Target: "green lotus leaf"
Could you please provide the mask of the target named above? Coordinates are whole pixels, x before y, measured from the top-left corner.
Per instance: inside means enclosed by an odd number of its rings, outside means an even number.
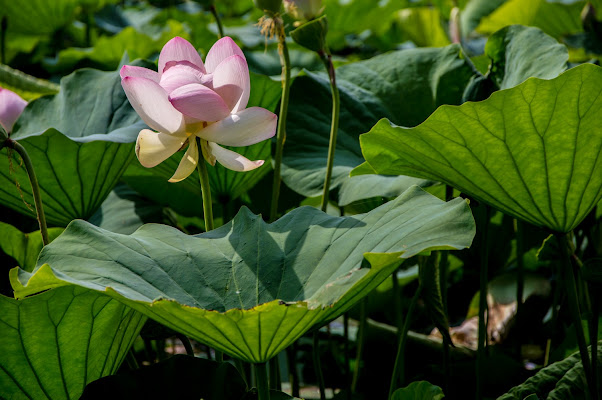
[[[25,233],[8,223],[0,222],[0,249],[15,260],[21,268],[28,271],[32,271],[36,264],[37,258],[43,246],[42,237],[40,231]],[[63,232],[63,228],[49,228],[48,233],[50,242],[57,237]]]
[[[479,24],[482,18],[490,14],[503,4],[507,0],[469,0],[460,14],[460,24],[463,36],[466,36],[472,32]]]
[[[155,167],[148,169],[140,165],[138,161],[134,160],[124,175],[123,180],[130,186],[138,192],[160,204],[169,206],[179,213],[188,216],[197,216],[202,214],[202,205],[198,202],[201,197],[199,178],[198,174],[194,173],[182,182],[174,183],[167,182],[176,170],[185,151],[181,151]],[[264,141],[254,145],[243,147],[227,147],[252,160],[266,160],[265,165],[252,171],[242,173],[230,170],[217,163],[214,167],[208,168],[213,198],[225,202],[242,195],[270,171],[271,141]],[[272,111],[276,109],[281,93],[280,84],[265,76],[251,73],[251,94],[248,106],[259,106]]]
[[[422,122],[441,104],[460,104],[466,87],[474,74],[473,69],[461,55],[459,46],[453,45],[443,48],[431,48],[397,51],[337,68],[336,72],[341,101],[340,120],[331,186],[338,191],[338,203],[342,205],[376,196],[395,197],[414,184],[425,186],[432,183],[427,180],[404,177],[373,176],[361,178],[349,178],[350,171],[363,162],[358,138],[360,134],[366,132],[382,117],[386,117],[398,124],[413,126]],[[306,197],[316,197],[322,194],[326,168],[331,119],[331,98],[329,82],[325,74],[308,74],[297,78],[291,88],[287,126],[287,137],[283,155],[282,178],[287,186]]]
[[[396,390],[393,394],[391,400],[440,400],[444,398],[443,390],[440,387],[433,385],[426,381],[416,381],[407,386],[407,387]]]
[[[500,89],[505,89],[513,87],[523,82],[530,77],[535,77],[545,79],[550,79],[554,78],[567,69],[567,62],[569,57],[567,48],[537,28],[513,25],[502,29],[494,34],[489,38],[485,47],[485,54],[492,60],[490,76]]]
[[[96,211],[115,185],[134,156],[134,144],[137,134],[144,126],[130,105],[121,87],[119,73],[86,69],[77,71],[61,80],[61,88],[59,94],[39,98],[28,105],[17,122],[12,137],[25,147],[33,163],[40,186],[47,219],[50,224],[65,226],[72,220],[78,218],[87,219]],[[26,215],[36,216],[32,208],[25,203],[34,204],[26,171],[20,165],[21,159],[15,152],[10,159],[5,148],[0,154],[0,200],[7,206]]]
[[[559,2],[544,0],[508,0],[498,8],[490,14],[482,19],[476,30],[481,33],[486,34],[491,34],[506,26],[516,24],[538,27],[551,36],[558,37],[568,34],[579,32],[583,30],[580,18],[580,14],[586,2],[584,1]]]
[[[602,129],[599,123],[602,101],[599,89],[602,84],[602,68],[589,64],[585,64],[569,70],[553,80],[530,79],[516,87],[494,93],[489,99],[478,103],[466,103],[458,107],[442,106],[420,126],[413,128],[398,127],[385,120],[380,121],[371,131],[360,138],[364,156],[372,169],[381,174],[402,174],[444,182],[510,215],[536,225],[560,232],[568,232],[575,228],[602,198]]]
[[[395,15],[395,20],[405,37],[413,42],[419,47],[442,47],[451,44],[443,25],[441,12],[439,8],[431,7],[413,7],[400,10]]]
[[[104,294],[74,286],[59,288],[20,300],[0,296],[0,354],[0,399],[76,399],[82,394],[86,384],[104,376],[115,373],[144,324],[146,317]]]
[[[74,284],[106,293],[163,324],[235,357],[250,362],[266,362],[314,326],[338,316],[390,275],[406,258],[435,249],[460,249],[469,246],[474,235],[475,225],[467,203],[459,198],[446,203],[414,186],[396,199],[368,213],[349,217],[333,217],[307,206],[296,209],[270,225],[244,207],[230,223],[215,230],[196,236],[188,236],[173,228],[161,225],[145,225],[130,236],[108,232],[82,221],[74,221],[61,236],[43,250],[34,274],[16,269],[11,270],[11,282],[18,298],[53,287]]]

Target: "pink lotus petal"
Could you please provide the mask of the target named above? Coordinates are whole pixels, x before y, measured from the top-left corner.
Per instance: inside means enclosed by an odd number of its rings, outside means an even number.
[[[131,105],[146,124],[153,129],[160,132],[174,134],[179,133],[183,133],[185,128],[183,115],[175,109],[169,101],[168,96],[164,89],[157,83],[149,79],[138,77],[132,77],[126,76],[121,82],[125,92]]]
[[[212,153],[220,164],[229,169],[240,172],[246,172],[258,168],[264,164],[263,160],[252,161],[237,153],[227,149],[223,148],[215,143],[209,141],[209,146]]]
[[[184,114],[200,120],[209,122],[218,121],[226,117],[230,114],[230,110],[226,104],[218,94],[212,90],[200,84],[190,84],[180,87],[172,92],[169,97],[169,100],[177,110]]]
[[[199,158],[198,149],[196,141],[196,137],[193,136],[190,141],[188,148],[181,161],[176,171],[173,176],[169,180],[169,182],[178,182],[183,180],[187,178],[196,168]],[[201,162],[205,162],[202,159]]]
[[[237,55],[233,55],[221,62],[217,67],[213,73],[213,89],[219,94],[229,107],[232,113],[236,113],[240,110],[243,110],[247,105],[250,93],[250,80],[248,67],[245,59]]]
[[[176,136],[152,131],[148,129],[143,129],[139,134],[136,143],[136,154],[140,162],[144,167],[151,168],[162,162],[178,151],[185,143],[188,138],[187,136]]]
[[[171,61],[179,62],[182,61],[187,61],[198,67],[201,72],[205,73],[205,67],[200,56],[194,47],[186,40],[180,37],[175,37],[168,42],[167,42],[160,53],[158,65],[158,73],[161,74],[163,73],[167,63]]]
[[[153,81],[159,83],[160,77],[158,73],[147,68],[134,66],[124,65],[120,71],[120,75],[122,79],[126,77],[140,77],[152,80]]]
[[[23,111],[27,104],[27,101],[23,100],[19,95],[7,89],[0,88],[0,123],[6,132],[10,133],[16,121]]]
[[[169,94],[179,87],[182,86],[193,83],[199,83],[202,81],[203,73],[195,66],[188,62],[180,62],[173,66],[167,68],[160,78],[160,84],[165,90]]]
[[[254,144],[272,137],[276,133],[277,120],[277,116],[269,111],[259,107],[251,107],[236,114],[232,114],[221,120],[205,128],[198,132],[198,136],[210,142],[215,142],[223,145],[232,146],[246,146]]]
[[[206,58],[206,68],[209,73],[213,73],[221,62],[233,55],[238,55],[244,59],[245,59],[244,55],[242,51],[230,37],[224,37],[215,43],[209,51]]]

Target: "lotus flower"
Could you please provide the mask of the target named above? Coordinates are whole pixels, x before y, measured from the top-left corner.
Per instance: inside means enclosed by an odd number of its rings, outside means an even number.
[[[0,124],[8,134],[11,132],[15,122],[20,115],[27,104],[27,101],[23,100],[19,95],[9,90],[0,87]]]
[[[242,51],[231,38],[225,37],[216,42],[209,51],[204,64],[196,49],[183,38],[175,37],[164,46],[159,56],[158,72],[145,68],[125,65],[121,70],[122,85],[130,103],[145,123],[154,130],[144,129],[139,133],[136,144],[136,154],[141,164],[149,168],[157,165],[188,144],[187,150],[170,182],[178,182],[189,176],[195,169],[199,159],[196,137],[200,137],[203,157],[212,165],[217,161],[227,168],[237,171],[249,171],[261,166],[264,161],[253,161],[220,146],[248,146],[273,137],[276,129],[276,115],[260,107],[246,108],[250,92],[250,81],[247,63]]]

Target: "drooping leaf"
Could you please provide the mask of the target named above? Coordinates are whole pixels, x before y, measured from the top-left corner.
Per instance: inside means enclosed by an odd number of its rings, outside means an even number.
[[[28,105],[17,122],[12,137],[25,147],[33,163],[40,186],[47,219],[49,223],[65,227],[71,220],[78,218],[89,218],[98,208],[117,182],[134,156],[134,144],[137,134],[144,126],[130,105],[121,87],[119,73],[93,70],[79,70],[61,80],[61,91],[56,95],[39,98]],[[15,152],[10,160],[5,149],[0,155],[0,200],[7,206],[27,215],[35,215],[24,202],[34,204],[25,168],[19,167],[21,160]],[[15,180],[19,182],[20,188],[16,187]],[[10,172],[11,162],[14,172]]]
[[[566,358],[550,365],[542,369],[522,384],[513,388],[507,393],[498,398],[498,400],[522,400],[534,395],[534,399],[551,400],[576,399],[586,399],[590,397],[587,394],[587,383],[579,351]],[[598,341],[598,365],[602,360],[602,343]]]
[[[40,231],[28,233],[24,233],[12,225],[0,221],[0,247],[2,251],[17,261],[19,267],[30,272],[34,269],[38,256],[43,246],[42,237]],[[52,241],[63,232],[63,228],[48,228],[49,241]]]
[[[333,217],[309,207],[297,208],[271,225],[244,209],[229,223],[215,230],[196,236],[188,236],[173,228],[159,225],[146,225],[130,236],[109,233],[82,221],[74,221],[65,232],[44,250],[33,274],[12,269],[11,276],[16,295],[21,297],[48,287],[74,284],[105,292],[163,324],[240,359],[252,362],[265,362],[289,345],[313,326],[339,315],[381,282],[406,258],[427,250],[463,248],[469,246],[474,235],[474,221],[466,202],[459,198],[446,203],[414,186],[396,199],[368,213],[351,217]]]
[[[115,373],[145,321],[146,317],[113,299],[101,293],[77,287],[62,287],[20,300],[0,296],[0,354],[0,397],[10,399],[76,399],[81,395],[86,384],[101,377]]]
[[[0,86],[15,92],[27,101],[32,100],[43,95],[52,94],[56,94],[59,90],[59,86],[51,82],[45,80],[39,79],[12,68],[7,65],[0,64]]]
[[[411,129],[394,126],[385,120],[380,121],[371,131],[360,138],[364,155],[373,170],[383,174],[403,174],[444,182],[512,216],[558,232],[568,232],[578,225],[602,197],[602,131],[598,119],[602,106],[599,88],[602,83],[602,68],[586,64],[570,70],[552,80],[530,79],[514,88],[494,93],[488,100],[478,103],[466,103],[459,107],[443,106],[421,125]]]
[[[566,47],[537,28],[513,25],[504,28],[494,34],[489,38],[485,47],[485,54],[492,60],[490,76],[501,90],[513,87],[523,82],[530,77],[535,77],[543,79],[550,79],[554,78],[567,69],[568,51]]]
[[[339,128],[331,186],[339,191],[339,205],[346,205],[354,201],[379,196],[391,197],[398,195],[413,184],[428,185],[428,181],[405,177],[372,176],[368,178],[349,178],[349,172],[363,161],[358,138],[360,134],[368,131],[379,118],[387,117],[399,124],[413,127],[421,122],[441,104],[460,104],[466,87],[473,74],[472,68],[460,55],[460,49],[457,45],[438,49],[417,49],[393,52],[364,61],[343,66],[335,70],[341,99]],[[282,177],[287,186],[304,196],[313,197],[321,195],[326,169],[331,117],[331,98],[329,81],[325,75],[309,74],[296,78],[291,90],[287,123],[287,137],[283,158]]]
[[[449,322],[444,309],[443,301],[441,291],[439,261],[439,253],[433,253],[420,263],[419,273],[420,275],[420,284],[422,288],[422,297],[424,301],[426,310],[430,318],[442,335],[444,342],[452,346],[453,344],[449,331]]]
[[[133,161],[123,177],[124,181],[136,191],[162,205],[167,205],[182,215],[191,216],[197,216],[202,214],[202,206],[199,201],[201,194],[198,174],[194,173],[182,182],[176,183],[171,183],[167,181],[174,174],[185,151],[180,151],[162,163],[150,169],[144,168],[137,160]],[[226,202],[240,196],[253,186],[270,171],[271,146],[270,141],[264,141],[254,145],[243,147],[228,147],[251,160],[265,160],[264,165],[256,170],[245,172],[236,172],[228,169],[216,163],[215,167],[209,167],[212,194],[215,200]],[[275,111],[281,93],[280,84],[268,77],[251,73],[251,94],[248,106],[257,106],[265,108],[271,111]]]
[[[483,18],[477,29],[478,32],[485,34],[491,34],[509,25],[517,24],[521,25],[538,27],[549,35],[557,38],[567,34],[577,33],[583,30],[580,19],[580,14],[585,4],[585,1],[573,1],[569,2],[541,0],[508,0],[489,15]]]
[[[245,384],[242,378],[234,366],[228,362],[220,363],[205,359],[177,354],[165,361],[140,369],[102,378],[89,384],[86,388],[80,400],[112,399],[116,400],[137,399],[193,399],[216,400],[240,400],[245,393]]]
[[[441,388],[437,386],[433,385],[426,381],[416,381],[407,386],[407,387],[396,390],[393,394],[391,400],[440,400],[445,397]]]

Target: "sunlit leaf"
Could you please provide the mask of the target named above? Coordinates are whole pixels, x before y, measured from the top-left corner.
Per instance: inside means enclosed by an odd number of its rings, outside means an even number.
[[[16,260],[18,264],[17,265],[25,270],[30,271],[34,269],[38,256],[43,246],[42,237],[40,231],[24,233],[12,225],[0,221],[0,248],[3,252]],[[50,242],[64,231],[62,228],[50,228],[48,231]]]
[[[196,236],[188,236],[173,228],[160,225],[146,225],[130,236],[110,233],[82,221],[74,221],[63,234],[44,249],[33,275],[13,268],[11,276],[16,295],[21,297],[50,287],[73,284],[105,292],[163,324],[240,359],[252,362],[263,362],[273,357],[314,326],[337,316],[383,281],[403,260],[426,250],[464,248],[470,245],[474,234],[474,221],[465,201],[458,198],[446,203],[414,186],[398,198],[368,213],[349,217],[332,217],[310,207],[297,208],[272,224],[268,224],[245,208],[229,223],[213,231]]]
[[[373,170],[383,174],[402,174],[444,182],[508,214],[536,225],[560,232],[567,232],[575,228],[602,198],[602,130],[598,118],[602,108],[599,88],[602,84],[602,70],[597,66],[585,64],[568,71],[553,80],[530,79],[514,88],[494,93],[488,100],[477,103],[466,103],[459,107],[445,106],[440,108],[423,124],[414,128],[401,128],[383,119],[368,133],[361,137],[363,154]]]
[[[0,296],[0,354],[0,397],[10,399],[76,399],[81,395],[87,383],[116,372],[147,317],[101,293],[72,286],[59,288],[20,300]]]

